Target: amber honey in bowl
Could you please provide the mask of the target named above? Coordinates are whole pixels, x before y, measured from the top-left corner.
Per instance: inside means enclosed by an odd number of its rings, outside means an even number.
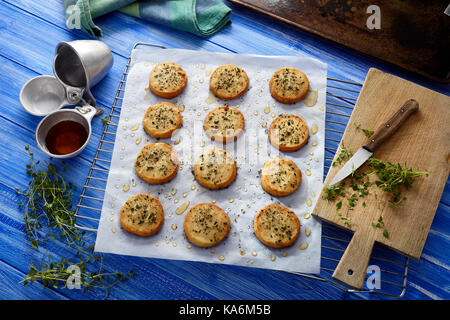
[[[62,155],[69,154],[76,151],[83,146],[86,141],[88,137],[88,133],[86,129],[83,125],[75,121],[68,120],[59,122],[55,125],[49,130],[45,139],[45,143],[47,148],[50,153],[58,155]]]

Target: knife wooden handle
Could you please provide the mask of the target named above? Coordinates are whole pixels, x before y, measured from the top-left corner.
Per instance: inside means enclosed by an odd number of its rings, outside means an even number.
[[[418,102],[414,99],[410,99],[405,102],[394,115],[373,134],[370,139],[363,147],[369,151],[372,152],[396,131],[403,123],[407,118],[418,110],[419,106]]]

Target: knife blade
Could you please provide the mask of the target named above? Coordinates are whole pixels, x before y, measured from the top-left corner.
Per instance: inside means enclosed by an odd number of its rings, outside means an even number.
[[[388,121],[378,128],[365,144],[357,150],[357,151],[344,165],[336,174],[329,185],[330,186],[337,184],[354,172],[370,158],[377,147],[378,147],[386,140],[393,135],[396,130],[402,125],[407,118],[418,110],[419,106],[418,101],[411,99],[405,102],[391,117]]]

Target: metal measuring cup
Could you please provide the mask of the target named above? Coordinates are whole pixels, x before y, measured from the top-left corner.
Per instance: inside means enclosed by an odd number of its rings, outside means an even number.
[[[92,131],[90,122],[94,116],[102,113],[103,109],[95,109],[96,101],[89,88],[94,86],[105,76],[113,64],[112,53],[106,44],[97,40],[78,40],[69,42],[62,42],[57,45],[53,65],[54,76],[38,76],[28,81],[23,87],[20,93],[20,101],[24,109],[31,114],[42,116],[47,115],[39,124],[36,130],[36,140],[40,149],[50,156],[57,158],[69,158],[77,155],[85,148],[89,141]],[[85,143],[77,150],[69,154],[54,154],[49,151],[45,143],[46,136],[51,128],[60,122],[68,120],[78,122],[87,130],[88,137]],[[63,106],[83,104],[71,110],[60,110]]]

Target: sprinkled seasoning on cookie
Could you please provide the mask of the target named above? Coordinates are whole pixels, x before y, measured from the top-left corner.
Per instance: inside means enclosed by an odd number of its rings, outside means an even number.
[[[218,67],[213,73],[210,78],[210,88],[213,93],[218,97],[225,100],[229,100],[234,99],[243,95],[247,91],[249,83],[249,79],[245,71],[237,66],[231,65],[223,65],[225,66]]]
[[[293,68],[289,68],[285,67],[278,70],[274,73],[269,83],[270,91],[273,97],[280,102],[290,104],[297,102],[305,98],[308,92],[309,88],[309,81],[307,77],[301,70]]]
[[[166,63],[161,63],[156,65],[151,72],[150,76],[149,85],[150,90],[156,95],[160,97],[169,99],[177,96],[183,91],[187,84],[187,76],[184,70],[178,65],[174,63],[168,62]]]

